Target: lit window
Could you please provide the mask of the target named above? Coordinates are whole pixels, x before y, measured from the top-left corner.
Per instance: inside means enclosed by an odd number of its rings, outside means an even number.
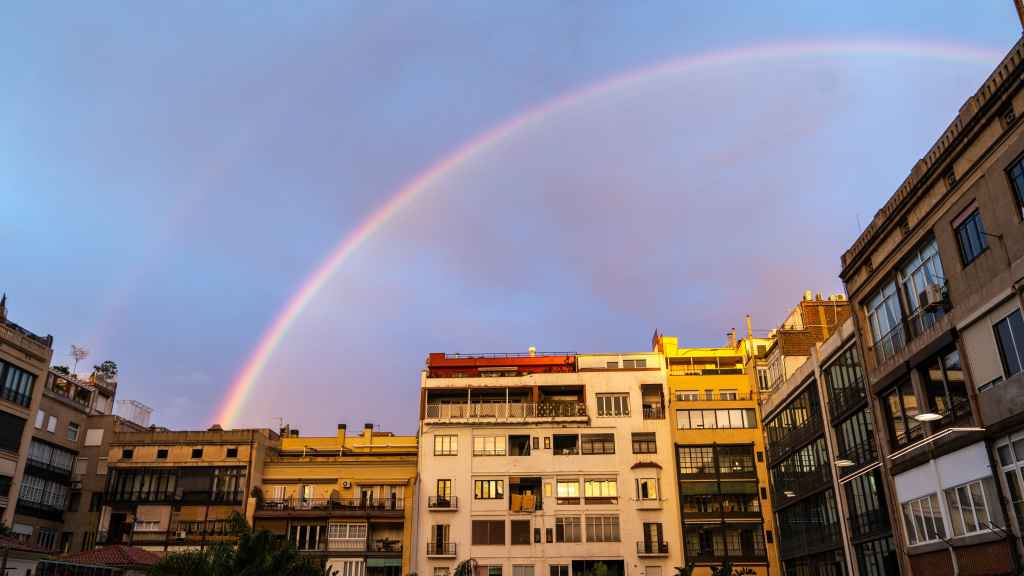
[[[458,435],[434,435],[434,456],[449,455],[457,455],[458,451]]]

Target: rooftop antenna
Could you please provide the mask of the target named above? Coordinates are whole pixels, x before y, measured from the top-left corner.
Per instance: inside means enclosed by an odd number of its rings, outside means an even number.
[[[73,370],[73,374],[77,376],[77,365],[80,360],[83,360],[89,356],[89,350],[83,346],[79,346],[72,344],[71,349],[70,355],[74,358],[75,362]]]

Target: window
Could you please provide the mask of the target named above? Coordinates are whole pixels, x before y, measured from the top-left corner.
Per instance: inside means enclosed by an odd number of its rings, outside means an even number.
[[[1020,372],[1024,363],[1024,322],[1020,310],[1016,310],[996,323],[993,327],[1005,378],[1008,378]]]
[[[929,410],[942,416],[942,420],[933,423],[933,431],[955,424],[969,425],[973,424],[965,380],[959,353],[955,348],[935,356],[927,361],[921,375]]]
[[[723,475],[739,475],[737,474],[749,475],[755,473],[754,462],[754,455],[753,446],[718,446],[719,473]]]
[[[80,426],[74,422],[68,424],[67,431],[67,439],[72,442],[77,442],[79,436],[80,430]]]
[[[473,439],[474,444],[473,451],[473,456],[504,456],[506,453],[506,440],[505,436],[475,436]]]
[[[366,549],[367,524],[363,523],[332,523],[328,525],[327,537],[330,550],[361,551]]]
[[[434,456],[442,456],[457,455],[458,451],[458,435],[434,435]]]
[[[609,369],[618,369],[619,365],[618,361],[607,361],[606,364],[606,368]]]
[[[626,359],[622,361],[622,365],[624,369],[639,369],[646,368],[646,359]]]
[[[677,410],[677,428],[682,429],[729,429],[756,428],[757,424],[754,409],[720,409],[716,410]]]
[[[156,458],[159,459],[167,459],[168,455],[168,449],[158,449],[156,454]]]
[[[238,448],[236,447],[230,447],[226,449],[226,458],[237,458],[238,456]]]
[[[756,373],[759,387],[759,389],[763,391],[770,390],[770,382],[767,367],[758,366],[756,369]]]
[[[615,416],[629,416],[629,394],[597,394],[597,412],[598,416],[608,417]]]
[[[1008,171],[1009,177],[1016,196],[1018,206],[1022,212],[1022,217],[1024,217],[1024,157],[1015,161]],[[1012,106],[1009,112],[1013,113]]]
[[[35,423],[35,429],[42,429],[44,425],[46,416],[45,412],[39,409],[36,414]]]
[[[510,520],[511,545],[531,545],[531,524],[529,520]]]
[[[569,565],[550,565],[549,570],[549,576],[569,576]]]
[[[724,389],[720,391],[719,398],[721,400],[738,400],[738,391],[734,389]]]
[[[836,430],[836,435],[839,457],[849,459],[856,465],[866,464],[877,457],[877,452],[870,408],[865,407],[841,423]]]
[[[49,416],[47,423],[47,427],[46,428],[48,432],[53,433],[56,431],[57,423],[57,416]]]
[[[934,324],[936,319],[943,314],[943,310],[928,311],[924,310],[928,303],[926,291],[929,286],[944,286],[943,272],[935,239],[933,238],[914,249],[911,254],[902,264],[899,271],[899,279],[904,295],[904,299],[910,312],[908,320],[912,333],[915,337]]]
[[[574,434],[572,435],[557,434],[553,436],[554,455],[572,455],[579,454],[579,436]]]
[[[108,457],[99,457],[97,460],[96,475],[106,475],[108,466]]]
[[[132,448],[126,448],[122,449],[121,459],[127,460],[132,459],[133,459],[134,451]]]
[[[581,524],[580,517],[576,516],[558,516],[555,520],[555,541],[561,543],[576,543],[581,542]]]
[[[191,451],[191,458],[194,459],[201,459],[203,456],[203,448],[193,448]]]
[[[895,282],[891,281],[884,285],[869,299],[866,312],[878,363],[882,364],[906,346],[901,322],[902,314]]]
[[[557,504],[578,504],[580,495],[579,492],[579,481],[575,479],[570,480],[558,480],[556,485],[557,495]]]
[[[699,391],[695,390],[676,390],[676,399],[679,401],[697,401],[700,399],[699,395]]]
[[[87,429],[86,434],[84,442],[84,446],[102,446],[103,435],[104,429]]]
[[[36,544],[43,548],[48,549],[48,550],[53,548],[55,543],[57,531],[51,528],[47,528],[39,527],[36,537]]]
[[[513,565],[513,576],[534,576],[534,565]]]
[[[20,443],[25,426],[26,420],[5,411],[0,410],[0,450],[6,450],[12,452],[18,452],[20,448]]]
[[[449,576],[450,572],[449,567],[436,567],[436,565],[433,569],[433,576]]]
[[[291,524],[289,530],[289,539],[294,546],[299,550],[318,550],[321,537],[328,527],[323,525],[307,524]]]
[[[944,490],[951,518],[953,536],[962,536],[989,530],[991,526],[983,485],[981,479],[957,487],[949,488]]]
[[[505,525],[504,520],[472,520],[472,545],[505,545]]]
[[[615,449],[614,434],[583,434],[581,442],[581,454],[615,454]]]
[[[80,476],[85,475],[87,470],[88,462],[88,457],[76,457],[74,464],[73,474]]]
[[[33,438],[30,442],[28,456],[28,461],[38,466],[48,469],[70,474],[74,465],[75,453],[57,446],[46,443]]]
[[[474,498],[483,500],[486,499],[502,499],[504,490],[504,480],[474,480]]]
[[[937,494],[933,493],[923,497],[903,503],[902,508],[908,544],[913,545],[945,539],[946,535]]]
[[[987,241],[985,229],[981,219],[979,210],[976,209],[955,226],[955,230],[960,250],[962,262],[965,267],[971,263],[983,252],[987,249]]]
[[[642,433],[634,432],[632,435],[632,449],[634,454],[653,454],[657,452],[656,437],[656,433]]]
[[[882,397],[882,405],[885,410],[886,422],[892,447],[897,448],[904,446],[915,440],[922,438],[924,434],[922,424],[911,416],[919,414],[918,404],[910,380],[904,380]]]
[[[854,537],[864,536],[887,529],[889,525],[889,518],[886,510],[880,470],[877,469],[870,473],[859,476],[845,484],[845,488],[849,510],[849,525]]]
[[[863,372],[856,345],[847,348],[830,364],[823,371],[829,400],[832,405],[832,413],[836,415],[849,407],[865,398],[865,391],[863,377]]]
[[[637,490],[637,498],[642,501],[646,500],[651,501],[656,501],[659,499],[658,494],[658,482],[656,478],[641,478],[636,480]]]
[[[452,495],[452,479],[438,479],[436,483],[435,493],[438,503],[450,503]]]
[[[599,516],[589,515],[586,519],[587,542],[616,542],[620,541],[619,528],[619,517],[616,515],[603,515]]]
[[[709,446],[705,447],[693,447],[679,446],[678,450],[679,470],[681,475],[711,475],[715,474],[715,461],[714,448]]]
[[[584,481],[584,495],[587,503],[613,503],[617,497],[617,480],[613,479],[588,479]]]
[[[529,456],[531,449],[531,437],[527,435],[510,435],[508,439],[509,449],[509,456]]]
[[[67,509],[71,512],[75,512],[79,511],[81,503],[81,499],[82,495],[80,491],[71,493],[68,501],[68,505]]]
[[[0,361],[0,399],[28,408],[31,403],[35,379],[34,375],[6,362]]]

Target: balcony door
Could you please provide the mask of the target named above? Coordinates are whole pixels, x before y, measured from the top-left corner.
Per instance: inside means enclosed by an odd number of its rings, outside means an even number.
[[[438,504],[443,504],[447,505],[451,501],[452,493],[452,479],[438,479],[436,485],[436,496]]]
[[[449,524],[435,524],[433,527],[433,540],[437,547],[437,550],[442,551],[444,550],[445,546],[449,541]]]
[[[663,542],[664,537],[661,523],[644,523],[643,529],[645,550],[650,551],[656,551],[659,543]]]

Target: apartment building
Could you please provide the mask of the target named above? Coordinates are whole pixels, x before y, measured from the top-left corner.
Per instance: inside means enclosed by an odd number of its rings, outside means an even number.
[[[52,354],[52,336],[41,337],[12,322],[8,317],[6,295],[0,298],[0,523],[11,528],[15,536],[24,541],[31,542],[34,536],[32,525],[15,522],[16,503],[21,490],[32,437],[31,422],[42,400],[44,384]]]
[[[886,491],[874,435],[872,413],[867,401],[864,374],[852,318],[848,318],[829,338],[810,349],[808,358],[763,405],[772,481],[772,499],[777,518],[784,574],[857,574],[863,576],[897,575],[901,573],[890,526],[892,513],[888,506],[892,499]]]
[[[421,397],[417,529],[414,541],[417,574],[446,575],[460,562],[472,558],[487,576],[569,576],[605,570],[609,575],[668,576],[682,561],[670,450],[671,439],[665,416],[664,371],[657,353],[579,355],[572,353],[535,353],[522,354],[430,354],[421,377]]]
[[[107,458],[107,479],[100,517],[97,544],[128,544],[156,551],[180,550],[204,546],[214,542],[230,542],[234,540],[231,519],[233,513],[240,513],[251,525],[256,506],[253,488],[261,485],[265,461],[269,451],[280,446],[279,434],[267,429],[224,430],[215,426],[205,431],[171,431],[153,428],[143,431],[115,432],[111,440]]]
[[[841,275],[854,308],[857,338],[861,341],[871,407],[889,492],[898,504],[900,521],[893,523],[893,535],[909,573],[920,574],[1002,574],[1016,571],[1013,547],[1020,547],[1022,493],[1017,455],[1013,449],[1022,421],[1019,333],[1023,336],[1020,291],[1024,250],[1024,173],[1021,119],[1024,103],[1020,80],[1024,69],[1024,46],[1018,42],[976,93],[965,102],[956,117],[843,257]]]
[[[298,430],[283,429],[279,449],[271,448],[264,461],[262,489],[258,493],[253,521],[254,529],[265,529],[285,537],[303,554],[314,558],[331,572],[344,576],[401,576],[412,572],[411,542],[415,507],[414,488],[417,470],[417,438],[374,430],[372,424],[366,424],[360,435],[347,435],[346,424],[338,424],[337,436],[323,437],[300,436]]]
[[[757,354],[764,342],[738,342],[733,331],[726,346],[685,348],[679,346],[678,338],[654,333],[654,350],[663,355],[672,410],[672,471],[676,476],[685,562],[697,564],[697,574],[709,574],[711,567],[728,560],[737,568],[763,575],[778,573],[777,546],[772,527],[773,519],[768,492],[769,483],[758,401],[759,379],[755,369],[763,356]]]

